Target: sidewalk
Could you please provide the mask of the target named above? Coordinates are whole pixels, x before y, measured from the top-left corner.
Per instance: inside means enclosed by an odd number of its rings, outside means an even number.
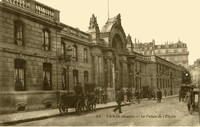
[[[27,111],[15,113],[9,114],[0,115],[0,123],[1,127],[3,125],[10,125],[18,123],[31,121],[36,120],[44,119],[52,117],[59,116],[60,114],[59,109],[57,108],[55,109],[48,109],[36,111]],[[116,102],[110,102],[106,104],[97,104],[96,107],[97,110],[108,108],[115,107],[117,105]],[[169,96],[165,98],[165,97],[162,99],[174,98],[172,97],[177,97],[177,95],[173,95],[175,96]],[[69,109],[69,113],[71,113],[75,112],[74,109]],[[149,99],[142,99],[142,101],[146,101]],[[122,105],[123,106],[125,106],[124,102]],[[128,101],[127,104],[129,104]]]

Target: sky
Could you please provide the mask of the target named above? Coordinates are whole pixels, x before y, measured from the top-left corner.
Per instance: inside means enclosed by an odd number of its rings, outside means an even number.
[[[60,11],[60,21],[65,24],[79,29],[86,32],[88,30],[90,18],[93,14],[97,17],[97,21],[100,29],[105,25],[109,15],[110,19],[120,13],[121,17],[122,26],[124,30],[126,35],[130,34],[133,40],[136,38],[143,42],[150,42],[155,39],[156,44],[163,44],[168,41],[169,42],[177,42],[179,38],[182,41],[187,44],[189,53],[189,64],[192,65],[196,59],[200,58],[200,0],[36,0],[42,3]],[[109,9],[107,8],[109,4]]]

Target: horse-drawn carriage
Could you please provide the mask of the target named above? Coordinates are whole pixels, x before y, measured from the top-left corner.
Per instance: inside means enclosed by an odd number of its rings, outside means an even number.
[[[79,114],[84,111],[86,110],[87,111],[96,110],[96,98],[94,92],[95,84],[86,84],[85,87],[85,91],[83,91],[82,86],[78,85],[74,88],[75,93],[66,93],[61,95],[60,97],[60,101],[58,106],[61,114],[66,113],[68,113],[68,109],[71,108],[75,108],[76,113]]]

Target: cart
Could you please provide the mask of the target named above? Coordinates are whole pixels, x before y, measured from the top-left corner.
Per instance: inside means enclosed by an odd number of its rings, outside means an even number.
[[[68,113],[68,109],[71,108],[75,108],[76,113],[79,114],[84,110],[84,99],[82,95],[78,95],[73,93],[65,93],[60,96],[60,101],[58,106],[60,113],[60,114],[67,113]]]

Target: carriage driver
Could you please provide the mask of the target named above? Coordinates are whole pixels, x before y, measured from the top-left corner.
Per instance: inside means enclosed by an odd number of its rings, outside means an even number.
[[[85,105],[87,105],[87,99],[85,98],[85,94],[83,90],[83,88],[81,84],[82,83],[78,83],[74,88],[74,90],[76,94],[79,98],[83,99]]]
[[[76,94],[81,95],[83,94],[83,86],[82,88],[81,83],[78,83],[74,88],[74,90]]]

